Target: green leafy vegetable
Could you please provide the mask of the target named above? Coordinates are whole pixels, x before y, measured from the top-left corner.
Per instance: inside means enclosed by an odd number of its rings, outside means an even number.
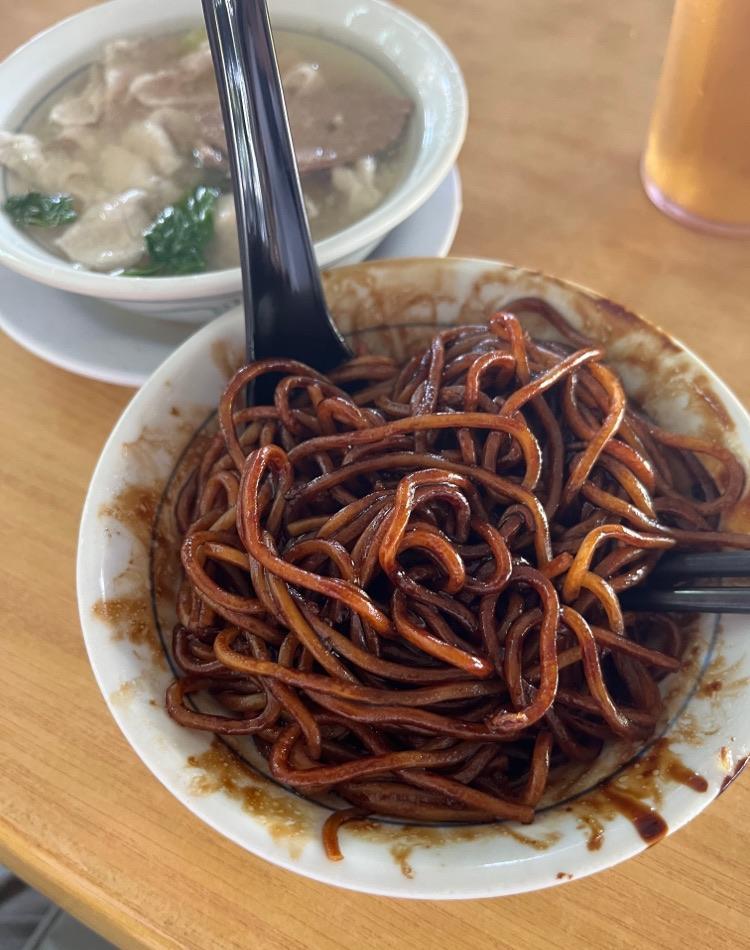
[[[17,226],[29,226],[50,228],[63,226],[71,223],[77,219],[77,214],[73,207],[73,197],[67,194],[46,195],[36,192],[32,192],[22,195],[14,195],[8,198],[4,206],[5,211]]]
[[[142,266],[125,271],[125,276],[155,276],[177,275],[201,272],[206,269],[205,249],[214,232],[213,212],[215,203],[220,194],[218,189],[199,186],[179,202],[164,209],[145,233],[145,237],[149,260]]]

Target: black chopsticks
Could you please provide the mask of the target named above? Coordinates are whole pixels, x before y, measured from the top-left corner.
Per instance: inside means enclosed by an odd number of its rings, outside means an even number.
[[[750,613],[750,586],[695,586],[691,581],[710,578],[750,578],[750,551],[717,551],[713,552],[681,553],[669,554],[662,558],[644,585],[623,592],[620,596],[620,603],[624,610],[643,611],[733,613]]]
[[[665,555],[658,563],[649,578],[670,579],[681,579],[717,577],[750,577],[750,551],[714,551],[710,552],[678,553]]]
[[[644,587],[632,589],[621,594],[619,599],[623,610],[644,612],[694,612],[739,614],[750,613],[750,588],[720,588],[716,587],[682,588],[673,590]]]

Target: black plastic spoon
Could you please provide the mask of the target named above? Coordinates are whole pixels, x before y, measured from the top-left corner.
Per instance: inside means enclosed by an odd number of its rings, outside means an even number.
[[[305,211],[265,0],[202,0],[204,13],[219,90],[232,173],[239,237],[248,360],[284,356],[300,360],[321,371],[328,371],[352,355],[328,313]]]

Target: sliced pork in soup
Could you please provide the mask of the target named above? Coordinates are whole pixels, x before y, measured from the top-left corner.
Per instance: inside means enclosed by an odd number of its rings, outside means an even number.
[[[67,82],[58,93],[40,106],[19,132],[0,131],[0,163],[6,170],[7,214],[49,251],[93,271],[142,276],[174,275],[235,266],[239,258],[225,137],[209,46],[201,29],[154,38],[122,39],[106,44],[98,60]],[[398,186],[410,162],[413,102],[386,72],[362,55],[327,39],[281,30],[276,36],[280,67],[312,235],[318,241],[348,227],[379,205]],[[64,204],[67,214],[53,213]]]

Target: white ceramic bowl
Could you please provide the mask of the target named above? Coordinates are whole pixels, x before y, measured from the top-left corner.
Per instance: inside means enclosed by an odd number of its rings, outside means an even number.
[[[316,250],[321,267],[363,260],[386,234],[419,208],[439,186],[454,165],[465,136],[468,110],[466,91],[460,69],[448,48],[423,22],[382,0],[269,0],[274,27],[317,33],[354,47],[395,75],[417,104],[411,125],[414,159],[404,179],[379,207],[351,226],[317,243]],[[0,130],[21,128],[31,112],[72,74],[95,59],[104,42],[115,38],[165,32],[196,24],[201,8],[192,0],[112,0],[71,17],[35,37],[0,65]],[[239,268],[178,277],[146,278],[118,277],[86,271],[47,252],[0,214],[0,263],[26,276],[57,288],[102,299],[151,316],[201,323],[240,301],[241,283]],[[4,176],[0,174],[0,203],[6,199]]]
[[[602,779],[641,795],[673,832],[707,806],[750,751],[750,652],[746,619],[704,617],[691,629],[685,669],[662,682],[666,713],[646,751],[625,745],[613,747],[596,769],[574,782],[527,827],[507,823],[480,827],[437,828],[373,822],[366,831],[349,824],[340,833],[345,860],[336,864],[324,858],[319,829],[328,813],[319,805],[304,801],[241,762],[211,750],[211,736],[179,728],[163,710],[164,691],[171,677],[161,635],[169,636],[176,545],[165,544],[168,505],[160,505],[176,463],[214,409],[229,372],[241,359],[243,330],[237,310],[208,325],[183,344],[137,393],[112,433],[93,476],[81,523],[78,562],[78,598],[84,637],[95,675],[110,709],[136,753],[174,795],[204,821],[246,849],[298,873],[347,888],[401,897],[438,898],[486,897],[541,888],[604,869],[636,854],[646,846],[629,820],[604,808],[594,785]],[[607,344],[610,362],[653,418],[674,430],[712,436],[728,444],[744,458],[750,456],[750,418],[729,391],[695,356],[642,319],[580,288],[528,271],[490,262],[448,259],[367,263],[327,275],[327,298],[340,326],[368,344],[396,352],[433,333],[435,326],[469,321],[518,296],[542,296],[563,312],[574,325]],[[706,779],[708,789],[700,793],[675,780],[674,757]],[[246,744],[239,751],[253,757]]]

